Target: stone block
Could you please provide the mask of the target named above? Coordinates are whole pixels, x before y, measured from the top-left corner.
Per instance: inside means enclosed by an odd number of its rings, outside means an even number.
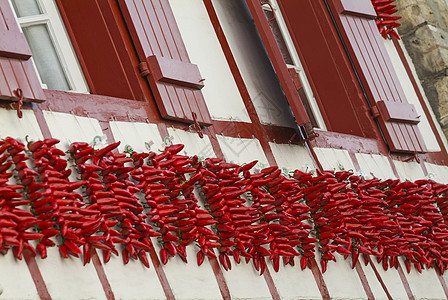
[[[401,20],[402,26],[398,27],[399,32],[403,35],[414,30],[419,25],[425,22],[429,24],[444,30],[448,30],[448,6],[446,0],[399,0],[394,3],[399,11],[395,14],[403,17]]]
[[[422,66],[423,71],[428,74],[436,74],[442,72],[448,68],[448,50],[444,48],[434,48],[434,49],[428,52],[422,54],[422,61],[421,59]]]
[[[418,48],[418,50],[424,53],[430,51],[436,47],[448,48],[448,32],[440,28],[435,27],[429,24],[416,29],[415,33],[411,39],[411,46]]]
[[[445,125],[448,125],[448,120],[445,120],[445,118],[448,114],[448,76],[446,76],[439,79],[434,83],[434,87],[438,95],[438,115],[441,116],[441,119],[444,119]]]

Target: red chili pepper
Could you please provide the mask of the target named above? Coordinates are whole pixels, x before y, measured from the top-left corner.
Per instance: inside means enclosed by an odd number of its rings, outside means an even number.
[[[62,257],[64,258],[68,258],[68,251],[66,246],[65,245],[61,245],[60,247],[59,245],[59,251]]]
[[[165,249],[161,249],[159,253],[161,260],[165,266],[168,261],[168,251]]]

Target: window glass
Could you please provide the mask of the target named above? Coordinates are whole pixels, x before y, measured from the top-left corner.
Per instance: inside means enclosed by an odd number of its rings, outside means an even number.
[[[273,12],[270,10],[264,9],[264,11],[269,21],[270,26],[273,33],[275,37],[284,59],[286,64],[293,65],[293,61],[290,54],[285,41],[282,35],[281,29],[280,29],[276,19]]]
[[[40,75],[42,82],[47,85],[47,88],[57,90],[70,90],[70,87],[64,72],[52,41],[49,34],[47,26],[43,24],[25,27],[24,26],[23,30],[33,54],[33,58]]]
[[[42,12],[36,0],[12,0],[12,3],[17,16],[18,18],[23,17],[41,14]]]
[[[18,22],[24,33],[32,52],[32,59],[36,68],[43,87],[55,90],[83,92],[88,92],[88,88],[83,74],[59,13],[58,8],[54,0],[9,0],[15,12]]]

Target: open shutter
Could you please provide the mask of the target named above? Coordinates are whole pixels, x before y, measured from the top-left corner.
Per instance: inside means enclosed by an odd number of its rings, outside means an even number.
[[[14,91],[21,89],[24,97],[24,101],[28,101],[39,102],[44,101],[44,94],[35,70],[31,60],[31,51],[24,35],[21,31],[16,21],[11,7],[8,0],[0,0],[0,99],[7,100],[18,100]]]
[[[380,127],[391,151],[406,152],[423,152],[427,151],[417,124],[419,122],[418,115],[413,105],[408,103],[378,30],[375,21],[376,13],[370,0],[332,0],[335,18],[353,61],[371,101],[373,116],[377,118]]]
[[[281,85],[298,125],[302,126],[306,131],[307,137],[313,136],[314,134],[309,118],[301,101],[299,95],[289,72],[278,45],[262,7],[260,0],[245,0],[254,20],[259,33]]]
[[[196,119],[201,125],[211,124],[211,118],[201,91],[200,90],[204,85],[197,65],[191,63],[181,36],[168,0],[120,0],[119,3],[140,60],[139,68],[142,75],[146,77],[152,91],[162,117],[190,123]]]

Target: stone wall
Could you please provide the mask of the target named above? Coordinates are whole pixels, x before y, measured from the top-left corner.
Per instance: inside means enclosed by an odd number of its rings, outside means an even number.
[[[397,28],[416,68],[418,75],[435,114],[442,127],[445,134],[448,138],[448,4],[446,0],[397,0],[395,3],[399,10],[398,14],[404,17],[400,20],[403,25]]]

